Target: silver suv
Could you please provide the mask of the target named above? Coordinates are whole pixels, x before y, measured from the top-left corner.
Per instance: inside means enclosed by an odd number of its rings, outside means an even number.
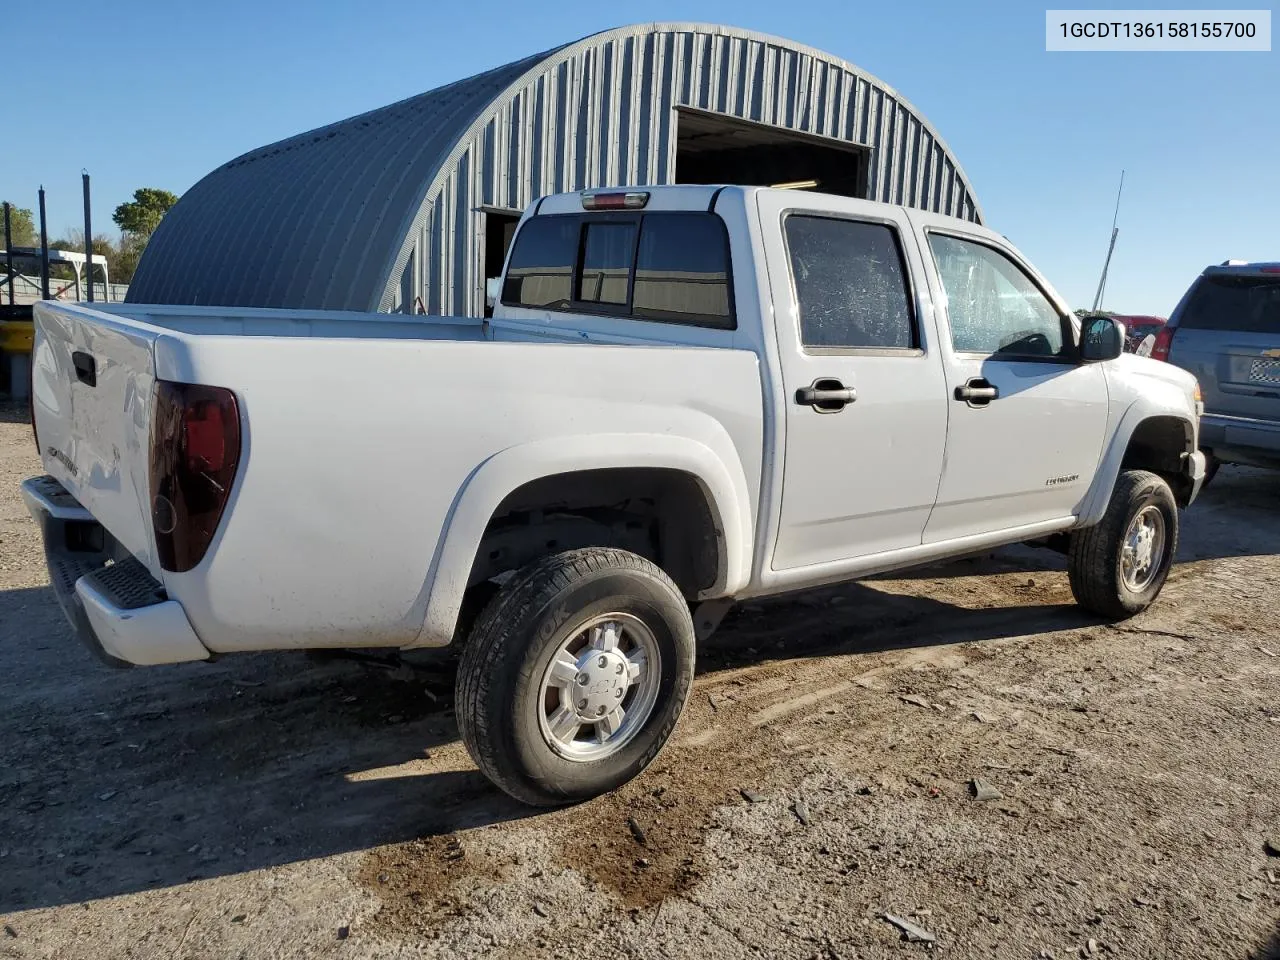
[[[1280,468],[1280,263],[1227,262],[1206,268],[1185,294],[1156,341],[1152,356],[1173,363],[1196,376],[1201,386],[1205,411],[1201,421],[1200,446],[1210,457],[1211,469],[1221,462]]]

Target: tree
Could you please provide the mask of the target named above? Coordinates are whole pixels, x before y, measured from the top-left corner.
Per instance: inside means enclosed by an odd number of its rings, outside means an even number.
[[[148,239],[132,233],[123,233],[120,239],[115,259],[110,264],[111,276],[114,283],[126,284],[131,282]]]
[[[165,214],[177,201],[178,197],[170,191],[161,189],[144,187],[135,191],[133,200],[118,205],[114,211],[112,219],[124,232],[148,239],[154,231]]]
[[[38,245],[38,237],[34,224],[33,214],[31,210],[10,204],[10,219],[12,243],[15,247],[24,246],[29,247]],[[3,244],[3,223],[0,219],[0,244]],[[2,208],[0,208],[0,218],[2,217]]]
[[[178,196],[169,191],[156,188],[140,188],[134,192],[133,199],[117,206],[111,219],[123,230],[115,258],[111,264],[114,279],[123,284],[131,281],[136,267],[151,236],[165,214],[177,202]]]
[[[83,253],[85,248],[84,243],[84,233],[82,228],[71,228],[65,233],[65,238],[50,242],[50,248]],[[94,235],[93,246],[93,252],[96,258],[105,258],[109,264],[118,252],[111,238],[105,234]]]
[[[106,263],[110,277],[115,282],[118,253],[112,239],[103,233],[94,236],[93,249],[96,264]],[[83,228],[71,228],[59,239],[50,241],[49,246],[50,250],[59,250],[80,253],[84,253]],[[61,279],[71,279],[75,273],[69,266],[52,266],[51,276]],[[96,268],[93,272],[94,281],[99,283],[102,274]]]

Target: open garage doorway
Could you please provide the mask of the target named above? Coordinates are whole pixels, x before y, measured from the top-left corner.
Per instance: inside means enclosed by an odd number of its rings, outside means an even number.
[[[485,280],[485,298],[484,317],[490,317],[493,313],[493,306],[499,293],[498,285],[506,256],[511,244],[521,213],[517,211],[500,208],[482,207],[485,218],[485,241],[482,267]]]
[[[720,183],[765,186],[786,186],[858,198],[866,198],[869,149],[858,145],[688,108],[677,108],[676,182],[681,183]]]

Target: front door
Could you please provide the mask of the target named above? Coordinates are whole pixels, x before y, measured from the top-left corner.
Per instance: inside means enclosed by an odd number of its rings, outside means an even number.
[[[945,304],[949,330],[943,345],[950,413],[945,465],[936,505],[924,533],[926,544],[1068,517],[1077,513],[1097,466],[1106,429],[1109,396],[1102,367],[1082,364],[1077,359],[1075,326],[1068,313],[1054,303],[1031,272],[991,238],[931,228],[925,231],[924,244],[936,267],[937,300]]]
[[[793,569],[918,545],[936,496],[945,442],[948,401],[926,290],[916,289],[911,278],[923,276],[920,254],[902,212],[859,201],[823,197],[821,210],[807,208],[805,193],[759,195],[785,398],[785,461],[780,521],[772,565],[775,570]]]

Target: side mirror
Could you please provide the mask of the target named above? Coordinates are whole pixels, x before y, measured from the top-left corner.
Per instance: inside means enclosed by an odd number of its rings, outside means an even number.
[[[1124,328],[1120,323],[1110,317],[1100,316],[1087,317],[1082,323],[1080,354],[1082,362],[1093,363],[1114,359],[1122,354],[1124,342]]]

